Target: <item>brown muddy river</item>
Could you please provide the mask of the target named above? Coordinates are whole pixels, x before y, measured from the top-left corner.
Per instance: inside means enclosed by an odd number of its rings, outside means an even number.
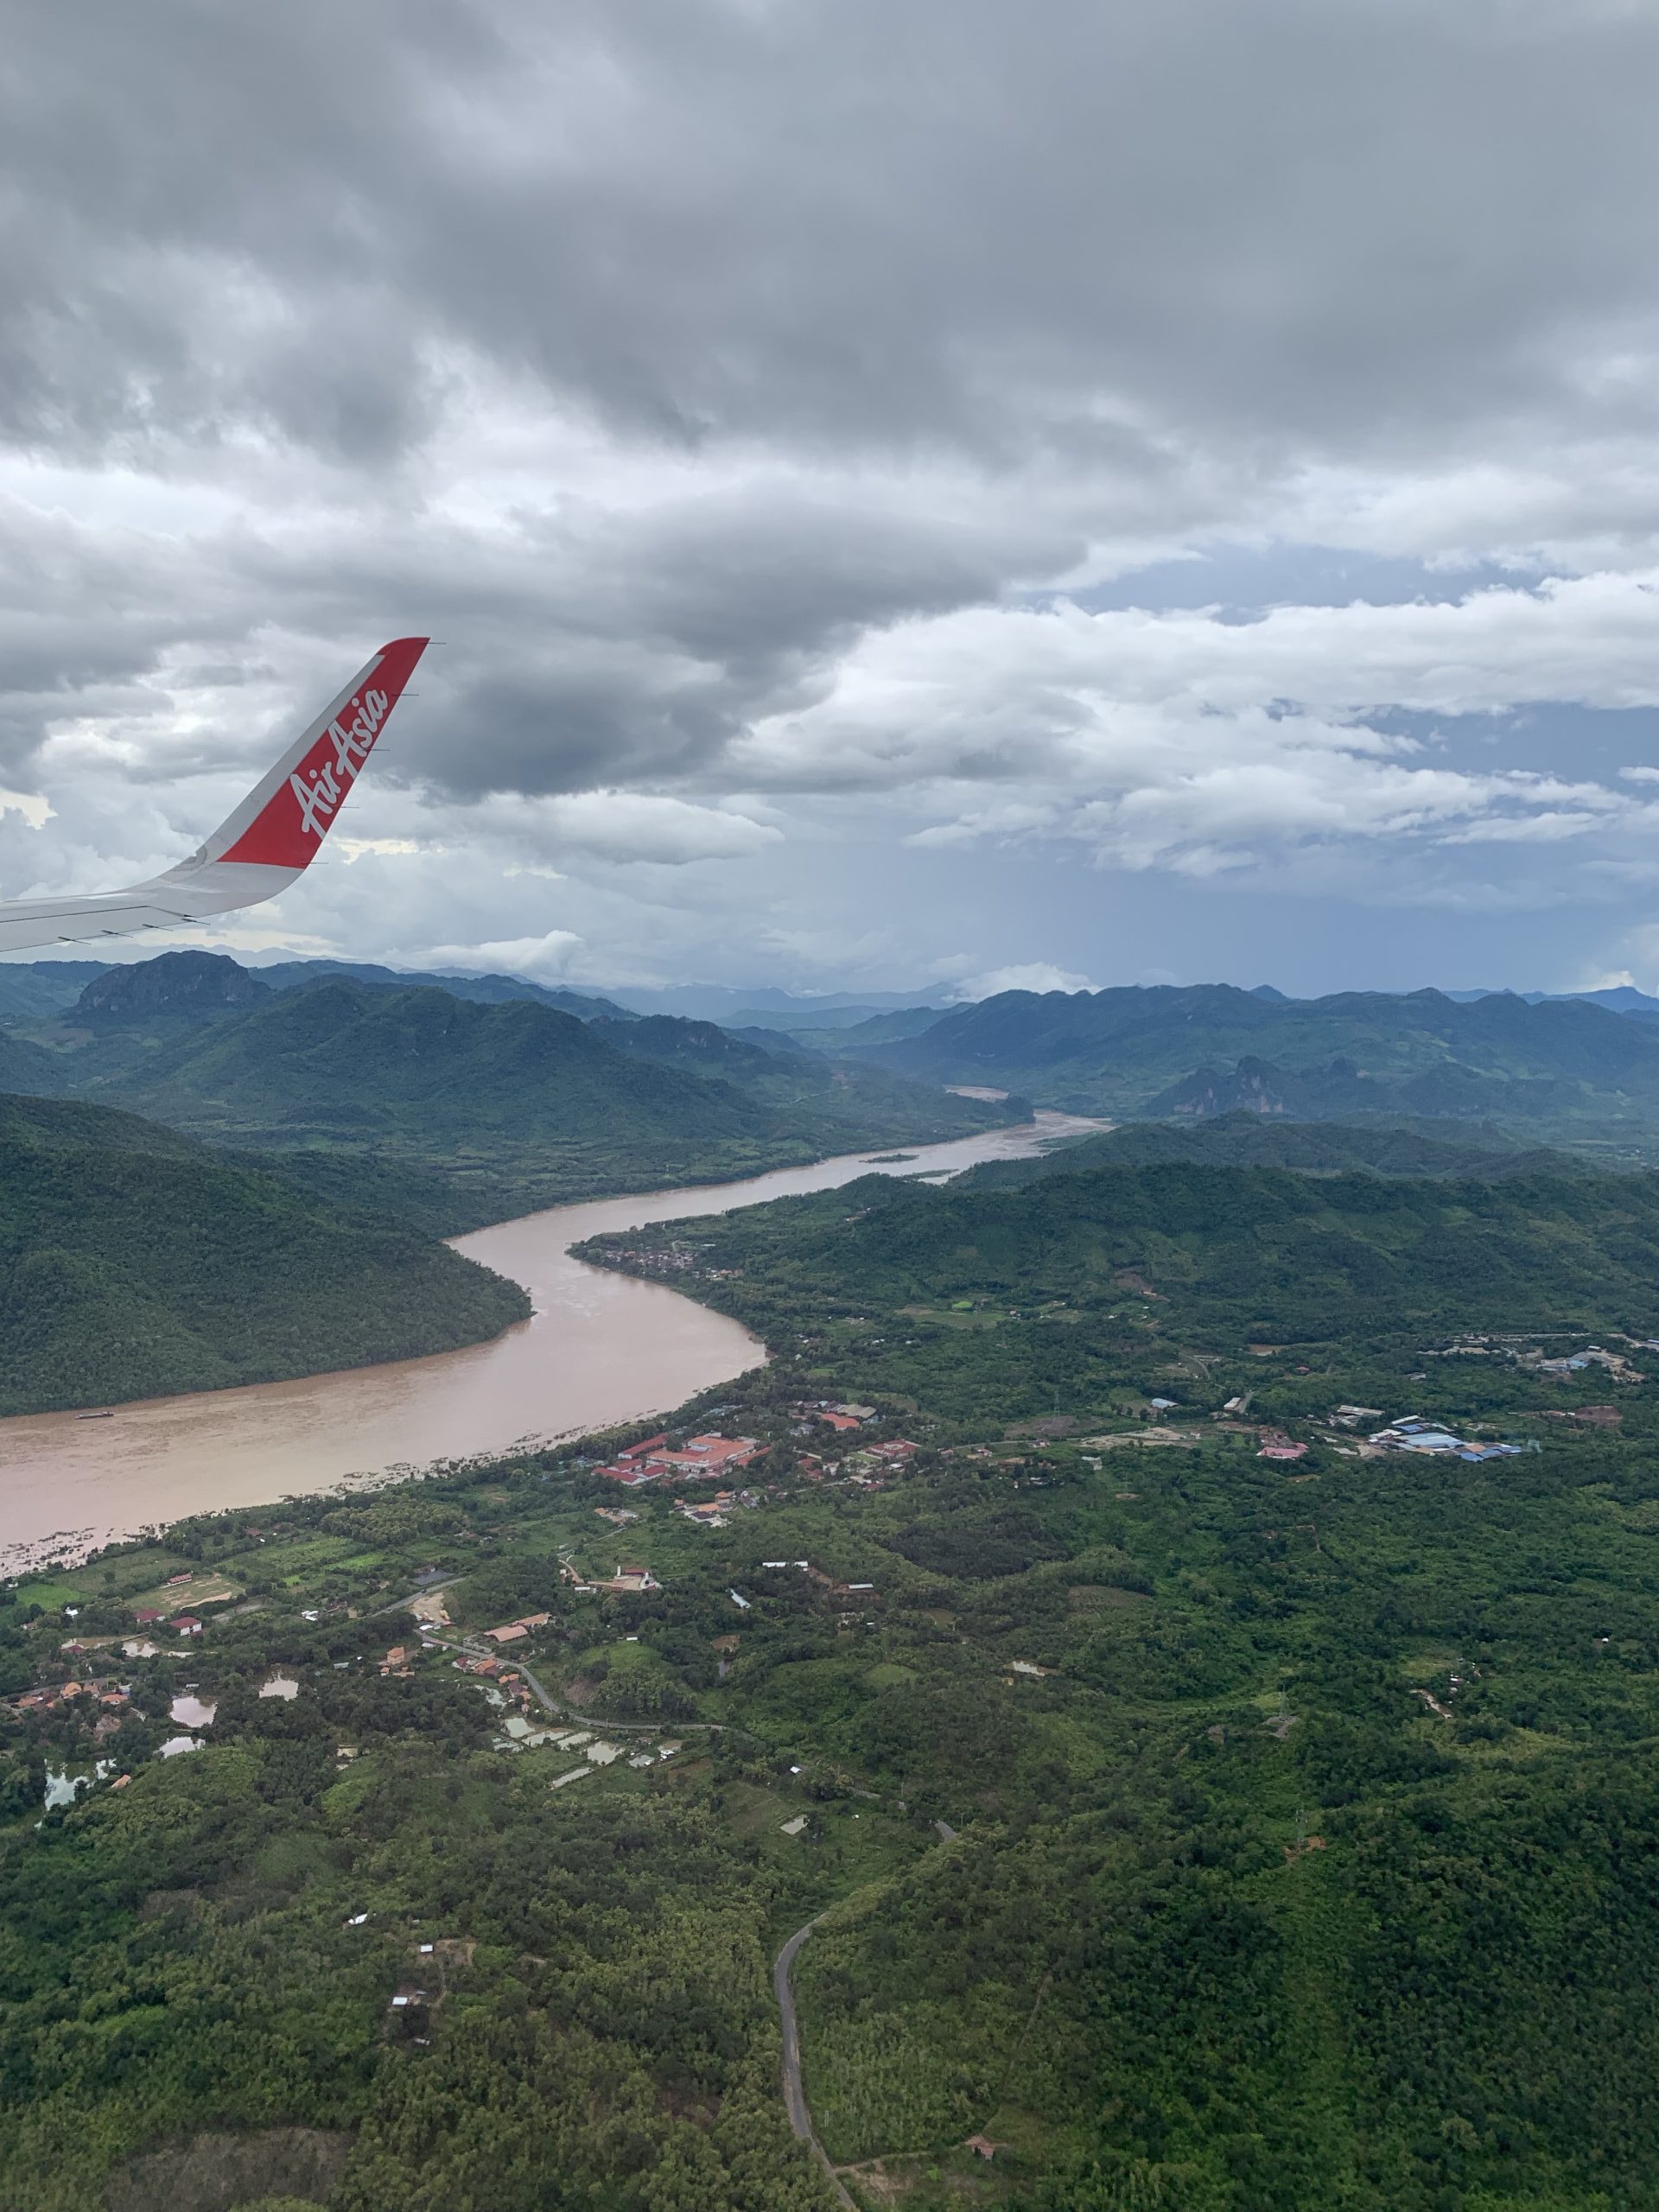
[[[1100,1125],[1046,1112],[1031,1124],[914,1150],[903,1162],[878,1165],[862,1153],[731,1184],[586,1202],[507,1221],[456,1240],[457,1248],[525,1286],[534,1303],[534,1316],[488,1344],[428,1358],[264,1385],[128,1403],[101,1421],[56,1414],[0,1421],[0,1573],[86,1549],[198,1511],[255,1504],[661,1413],[761,1362],[763,1348],[741,1325],[664,1287],[595,1269],[573,1259],[569,1246],[596,1234],[740,1207],[842,1184],[867,1173],[950,1173],[985,1160],[1027,1155],[1046,1141]]]

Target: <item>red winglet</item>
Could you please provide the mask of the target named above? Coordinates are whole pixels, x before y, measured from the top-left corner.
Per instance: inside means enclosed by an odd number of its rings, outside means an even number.
[[[297,760],[283,764],[288,771],[256,817],[229,849],[215,856],[221,861],[303,869],[314,857],[404,689],[429,639],[408,637],[389,642],[359,677],[353,690],[319,725],[310,744]]]

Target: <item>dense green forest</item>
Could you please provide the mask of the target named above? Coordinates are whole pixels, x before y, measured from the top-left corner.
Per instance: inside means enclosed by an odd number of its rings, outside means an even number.
[[[749,1511],[699,1529],[647,1491],[626,1541],[664,1586],[627,1598],[576,1589],[566,1567],[605,1571],[616,1538],[593,1510],[618,1497],[577,1446],[357,1501],[321,1500],[187,1524],[154,1547],[24,1584],[0,1608],[0,1688],[103,1662],[56,1656],[64,1605],[90,1642],[179,1567],[210,1570],[243,1594],[189,1653],[131,1664],[132,1706],[102,1752],[132,1780],[38,1821],[41,1768],[90,1770],[84,1719],[65,1705],[14,1723],[1,1741],[0,2199],[24,2212],[287,2197],[353,2212],[390,2205],[766,2212],[830,2201],[784,2124],[766,1965],[787,1933],[828,1909],[797,1965],[808,2092],[824,2145],[861,2205],[1281,2212],[1281,2208],[1637,2212],[1659,2176],[1654,1836],[1659,1830],[1659,1421],[1637,1386],[1624,1436],[1552,1434],[1543,1452],[1491,1466],[1314,1454],[1292,1477],[1213,1427],[1181,1449],[1104,1454],[1076,1433],[1005,1440],[1001,1424],[927,1420],[887,1401],[867,1432],[920,1445],[875,1491],[801,1475],[793,1406],[813,1370],[788,1355],[724,1394],[722,1422],[770,1441]],[[456,1635],[536,1610],[535,1676],[599,1738],[677,1754],[584,1772],[581,1749],[499,1749],[499,1714],[439,1643],[382,1679],[382,1646],[413,1639],[395,1604],[435,1566]],[[168,1699],[187,1679],[218,1707],[200,1752],[157,1763]],[[291,1704],[256,1694],[273,1666],[300,1685]],[[977,2133],[1001,2146],[988,2168],[963,2146]]]
[[[849,1391],[861,1382],[900,1392],[942,1414],[1024,1415],[1109,1401],[1119,1375],[1193,1377],[1256,1343],[1310,1367],[1307,1402],[1353,1367],[1416,1368],[1418,1350],[1463,1331],[1651,1333],[1659,1327],[1659,1176],[1521,1174],[1492,1184],[1172,1163],[1050,1174],[1009,1189],[866,1179],[833,1192],[667,1226],[654,1233],[656,1249],[675,1258],[674,1282],[734,1313],[772,1343],[819,1342]],[[633,1233],[582,1248],[601,1259],[626,1248],[649,1273],[653,1239]]]
[[[0,1022],[27,1027],[55,1021],[73,1027],[87,1009],[87,987],[100,981],[119,1010],[136,1014],[147,994],[141,978],[145,975],[179,977],[204,960],[224,961],[227,957],[185,950],[135,962],[54,960],[0,963]],[[456,996],[492,1004],[518,997],[590,1018],[602,1014],[626,1018],[625,1008],[596,994],[540,984],[527,978],[493,974],[458,974],[397,970],[377,963],[315,959],[276,962],[243,973],[272,993],[305,987],[328,977],[344,977],[372,988],[400,989],[433,984]]]
[[[88,984],[74,1008],[26,1033],[0,1033],[0,1080],[16,1055],[16,1089],[35,1095],[69,1094],[127,1109],[251,1156],[301,1153],[318,1189],[355,1205],[393,1205],[425,1229],[447,1235],[566,1200],[626,1190],[724,1180],[869,1146],[944,1140],[1029,1116],[1020,1101],[988,1104],[856,1062],[834,1065],[781,1039],[768,1051],[709,1024],[665,1017],[636,1020],[572,994],[512,994],[512,978],[469,979],[477,991],[463,997],[430,985],[399,988],[388,975],[329,976],[279,990],[220,956],[179,953],[109,972]],[[592,1008],[592,1019],[562,1009],[555,997]]]
[[[0,1589],[0,2202],[26,2212],[486,2207],[493,2212],[806,2212],[833,2199],[785,2118],[769,1964],[793,1932],[806,2092],[823,2151],[864,2212],[1644,2212],[1659,2191],[1653,1978],[1659,1973],[1659,1378],[1643,1374],[1659,1269],[1659,1178],[1525,1173],[1491,1182],[1351,1171],[1345,1136],[1306,1145],[1308,1172],[1179,1160],[1062,1172],[1007,1189],[864,1183],[661,1233],[674,1282],[763,1326],[773,1360],[670,1418],[671,1441],[713,1426],[763,1445],[721,1518],[694,1525],[667,1484],[622,1490],[598,1469],[644,1427],[383,1491],[196,1519],[143,1546]],[[1367,1427],[1413,1410],[1522,1448],[1479,1464],[1369,1446]],[[126,1654],[135,1607],[213,1591],[200,1642]],[[480,1631],[524,1617],[533,1625],[484,1675]],[[1553,1373],[1538,1358],[1597,1340],[1617,1363]],[[620,1558],[649,1563],[657,1588],[607,1589]],[[819,1419],[829,1398],[868,1408],[854,1433]],[[406,1607],[416,1597],[448,1617],[423,1643]]]
[[[1263,1108],[1300,1118],[1346,1118],[1365,1111],[1418,1116],[1467,1116],[1560,1125],[1625,1121],[1650,1123],[1659,1116],[1659,1025],[1578,1000],[1529,1001],[1504,993],[1464,1003],[1432,989],[1402,995],[1350,993],[1296,1002],[1219,985],[1043,993],[1010,992],[944,1014],[913,1036],[895,1038],[881,1028],[849,1033],[842,1048],[899,1072],[937,1082],[999,1085],[1028,1094],[1040,1104],[1084,1113],[1156,1116]]]
[[[234,1161],[138,1117],[74,1102],[0,1097],[0,1412],[13,1414],[268,1380],[447,1350],[491,1337],[530,1311],[521,1288],[387,1216],[327,1205],[294,1179]]]
[[[1074,1173],[1087,1169],[1184,1161],[1207,1166],[1272,1166],[1314,1175],[1363,1171],[1393,1176],[1493,1180],[1516,1174],[1573,1174],[1584,1164],[1580,1154],[1536,1146],[1491,1123],[1467,1123],[1453,1120],[1344,1124],[1294,1122],[1237,1110],[1210,1119],[1128,1122],[1027,1157],[985,1163],[972,1172],[965,1188],[1008,1187],[1055,1173]]]

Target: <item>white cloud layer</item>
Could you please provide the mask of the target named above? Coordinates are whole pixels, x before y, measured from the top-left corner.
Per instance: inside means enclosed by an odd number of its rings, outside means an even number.
[[[17,893],[95,886],[176,860],[380,637],[420,628],[436,639],[326,868],[232,941],[621,980],[906,981],[922,973],[1118,976],[1298,961],[1303,985],[1382,978],[1407,958],[1515,963],[1478,979],[1548,982],[1653,958],[1659,613],[1659,142],[1650,126],[1659,13],[1617,0],[1536,0],[1449,10],[1427,0],[1138,0],[1119,10],[1052,0],[1039,28],[991,1],[663,0],[527,11],[501,0],[298,0],[258,14],[85,5],[19,18],[0,112],[0,888]]]
[[[1027,963],[993,969],[963,980],[955,987],[951,996],[962,1001],[978,1001],[1013,990],[1039,993],[1086,991],[1096,988],[1086,976],[1062,969],[1049,963]]]

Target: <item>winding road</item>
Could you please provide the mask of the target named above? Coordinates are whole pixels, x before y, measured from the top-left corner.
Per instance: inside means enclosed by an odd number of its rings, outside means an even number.
[[[796,2139],[810,2143],[841,2204],[849,2212],[859,2212],[813,2129],[804,2092],[797,2013],[791,1984],[792,1966],[800,1948],[824,1915],[820,1913],[791,1935],[773,1963],[773,1988],[779,2012],[783,2044],[783,2088],[791,2126]],[[605,1730],[663,1733],[663,1723],[631,1724],[596,1719],[553,1697],[524,1662],[515,1657],[506,1663],[523,1678],[543,1708],[552,1715],[574,1718]],[[429,1630],[425,1640],[473,1656],[499,1656],[486,1646],[467,1638],[446,1637]],[[721,1724],[676,1723],[677,1729],[717,1732]]]
[[[723,1722],[706,1723],[685,1720],[629,1723],[598,1716],[558,1700],[550,1693],[524,1661],[513,1655],[504,1658],[500,1650],[466,1637],[448,1637],[429,1630],[423,1633],[423,1641],[477,1658],[493,1658],[500,1662],[505,1674],[516,1672],[523,1678],[544,1711],[555,1717],[569,1719],[598,1731],[658,1734],[702,1732],[717,1734],[733,1724]],[[745,1735],[752,1732],[737,1727],[734,1732]]]
[[[821,1912],[791,1936],[779,1954],[773,1967],[773,1987],[779,2011],[783,2039],[783,2082],[785,2103],[792,2131],[797,2139],[809,2142],[817,2155],[841,2204],[850,2212],[857,2212],[856,2203],[845,2188],[812,2127],[804,2088],[798,2019],[791,1978],[796,1955],[823,1916]]]

